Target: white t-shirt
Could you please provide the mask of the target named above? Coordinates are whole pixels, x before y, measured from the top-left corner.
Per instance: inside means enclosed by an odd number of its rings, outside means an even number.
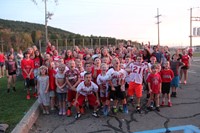
[[[117,87],[115,86],[121,85],[120,82],[120,81],[125,79],[125,75],[123,69],[121,69],[118,71],[116,71],[112,68],[108,70],[106,74],[107,76],[108,74],[108,80],[111,80],[113,85],[113,86]]]
[[[84,81],[82,81],[77,87],[77,93],[81,94],[82,95],[86,96],[93,93],[93,92],[97,92],[98,91],[98,87],[95,83],[91,81],[91,85],[89,87],[85,86]]]
[[[83,81],[84,81],[84,77],[85,73],[86,73],[88,72],[84,71],[80,73],[80,80]]]
[[[131,69],[131,73],[129,74],[130,78],[130,81],[140,84],[142,84],[143,80],[143,77],[144,73],[147,69],[147,65],[146,65],[143,63],[140,64],[136,62],[135,63],[131,63],[129,66]]]

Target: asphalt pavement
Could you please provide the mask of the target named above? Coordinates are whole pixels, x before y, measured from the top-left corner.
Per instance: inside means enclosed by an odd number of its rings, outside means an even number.
[[[120,112],[116,115],[110,114],[109,116],[105,116],[101,115],[100,118],[95,118],[91,115],[92,111],[88,109],[86,110],[86,114],[82,116],[79,120],[75,120],[74,116],[76,112],[74,112],[73,116],[69,117],[65,116],[58,116],[57,112],[53,112],[49,115],[40,115],[28,133],[124,133],[133,132],[150,133],[150,130],[155,130],[151,132],[156,133],[156,129],[163,129],[163,133],[167,132],[178,133],[193,133],[200,132],[199,128],[200,126],[200,60],[196,59],[195,58],[189,71],[189,76],[187,85],[181,84],[177,94],[177,98],[172,98],[172,102],[173,106],[169,107],[165,106],[160,108],[160,112],[153,111],[149,111],[145,109],[145,100],[143,97],[142,104],[142,110],[141,114],[135,112],[135,108],[129,103],[129,114],[120,113]],[[192,128],[186,130],[186,127],[192,127],[196,127],[196,131]]]

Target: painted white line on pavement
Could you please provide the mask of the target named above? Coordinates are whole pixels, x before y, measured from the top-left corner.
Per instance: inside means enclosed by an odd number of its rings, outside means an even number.
[[[189,73],[197,73],[193,70],[188,70]]]

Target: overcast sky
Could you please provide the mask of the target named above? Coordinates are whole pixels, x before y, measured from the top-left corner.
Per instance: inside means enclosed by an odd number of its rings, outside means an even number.
[[[161,45],[176,46],[189,46],[190,20],[190,13],[189,8],[194,8],[192,16],[196,16],[200,17],[200,8],[195,8],[200,6],[200,0],[58,0],[58,4],[55,4],[54,0],[47,0],[47,7],[49,12],[53,13],[52,19],[48,21],[48,25],[75,33],[78,33],[82,35],[90,35],[115,37],[121,39],[128,39],[132,40],[146,43],[149,41],[153,44],[157,44],[157,26],[156,24],[157,20],[155,17],[157,14],[157,8],[159,8],[159,13],[161,14],[160,21],[160,41]],[[36,5],[30,0],[8,0],[0,0],[0,18],[5,19],[12,20],[16,20],[37,23],[44,24],[44,13],[45,15],[44,6],[44,2],[41,0],[36,0],[38,4]],[[200,37],[193,38],[193,45],[200,45]],[[200,22],[193,21],[193,27],[200,27]]]

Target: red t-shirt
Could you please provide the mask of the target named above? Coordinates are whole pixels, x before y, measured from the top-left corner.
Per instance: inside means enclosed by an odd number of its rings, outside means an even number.
[[[166,69],[162,70],[161,70],[160,74],[162,79],[162,82],[167,83],[171,82],[174,76],[174,74],[172,70],[171,69],[165,70]]]
[[[49,54],[50,54],[51,50],[51,47],[47,47],[46,49],[46,53]]]
[[[186,66],[190,65],[189,64],[189,55],[182,55],[181,61],[182,59],[182,61],[185,65]]]
[[[1,53],[0,56],[0,62],[5,62],[5,58],[3,53]]]
[[[161,93],[160,92],[160,87],[162,86],[160,86],[162,82],[162,80],[160,74],[156,73],[158,74],[150,74],[147,79],[147,82],[150,83],[150,88],[151,86],[152,93],[157,94]]]
[[[40,58],[38,57],[33,59],[34,63],[34,68],[39,68],[41,66],[40,63]]]
[[[26,79],[27,77],[27,75],[23,70],[27,70],[26,71],[28,74],[31,70],[32,69],[34,69],[34,61],[30,59],[29,60],[25,59],[24,58],[21,62],[21,66],[23,78]],[[32,70],[32,72],[30,75],[30,79],[33,79],[34,78],[34,74]]]
[[[49,80],[49,89],[52,90],[56,90],[55,78],[56,72],[54,69],[49,68],[48,70]]]
[[[101,74],[101,70],[100,69],[96,70],[94,68],[94,67],[92,67],[92,76],[94,73],[94,71],[98,71],[95,73],[97,73],[96,76],[96,78],[92,78],[92,80],[96,85],[97,83],[97,78],[99,74]]]

